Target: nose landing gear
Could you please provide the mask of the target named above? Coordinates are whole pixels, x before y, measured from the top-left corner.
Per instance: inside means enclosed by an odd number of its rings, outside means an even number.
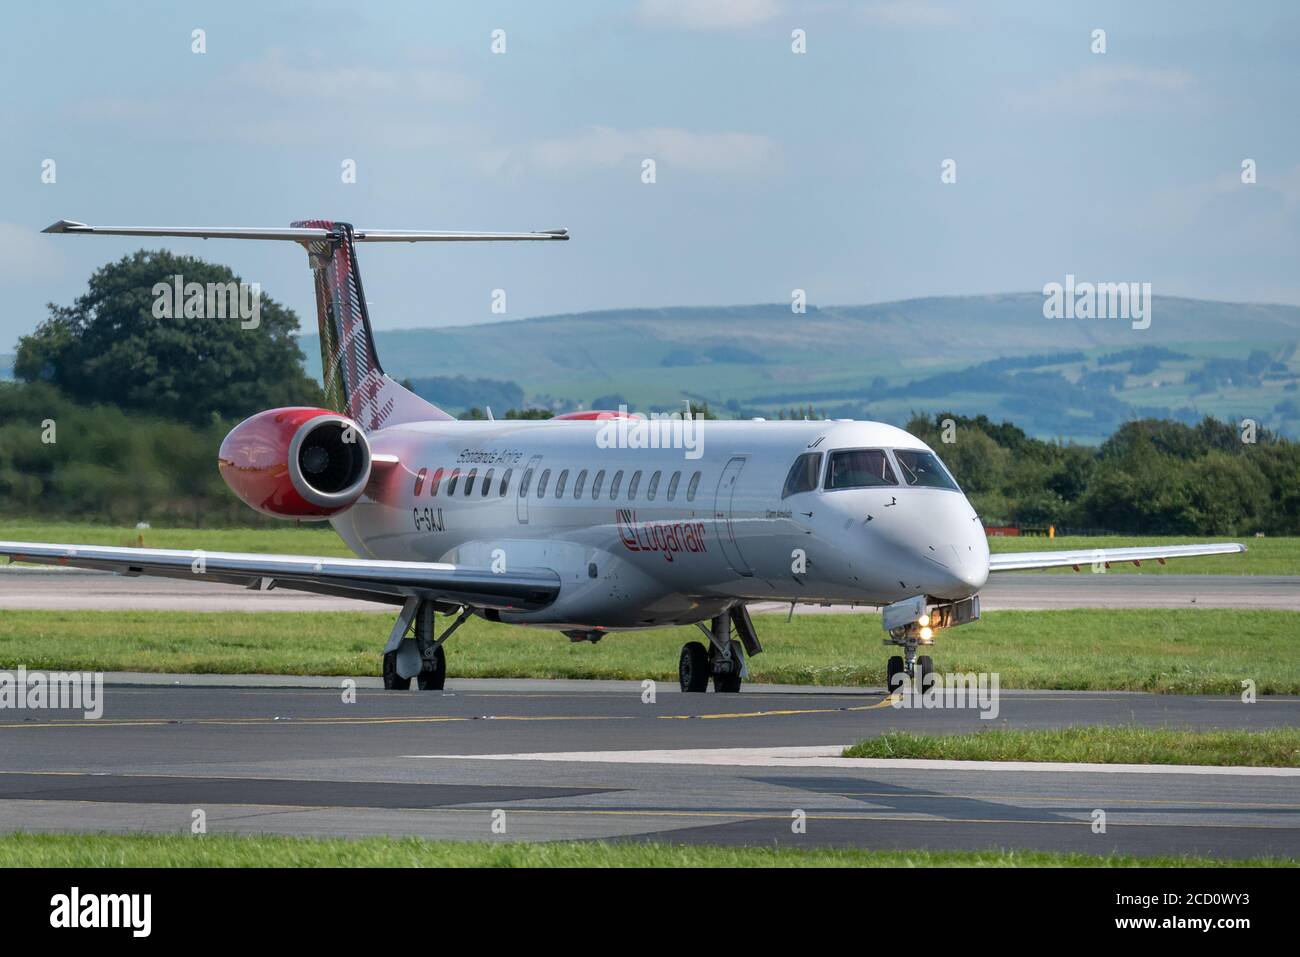
[[[897,689],[905,674],[915,687],[918,671],[924,683],[924,676],[935,673],[931,656],[917,654],[919,648],[933,646],[937,631],[979,619],[979,597],[975,596],[955,602],[943,603],[927,608],[926,596],[917,596],[882,608],[882,624],[887,634],[883,643],[901,648],[904,654],[891,656],[888,662],[886,689],[891,694]]]
[[[905,674],[909,680],[915,682],[918,672],[922,675],[933,674],[933,659],[928,655],[916,655],[919,646],[933,646],[934,637],[922,637],[919,631],[908,630],[896,637],[892,635],[884,640],[884,644],[900,646],[905,654],[892,656],[888,659],[886,690],[892,694],[901,682],[901,676]]]

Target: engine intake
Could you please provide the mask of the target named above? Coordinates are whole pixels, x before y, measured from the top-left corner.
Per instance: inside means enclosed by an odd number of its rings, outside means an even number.
[[[283,518],[324,519],[349,507],[363,494],[371,474],[371,454],[365,435],[353,421],[328,410],[294,407],[262,412],[242,422],[226,436],[219,453],[219,466],[225,482],[246,504],[263,513]]]

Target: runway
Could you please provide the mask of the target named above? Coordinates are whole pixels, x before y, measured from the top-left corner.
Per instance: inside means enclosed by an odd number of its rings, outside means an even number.
[[[261,593],[233,585],[161,578],[129,577],[95,571],[33,568],[29,566],[0,569],[0,609],[210,611],[368,611],[392,615],[390,606],[279,589]],[[1300,577],[1256,576],[1097,574],[1083,572],[1066,574],[1003,574],[992,576],[980,595],[984,611],[1089,608],[1249,608],[1300,611]],[[803,605],[796,613],[849,612],[870,613],[874,610],[841,606],[829,608]],[[789,605],[763,603],[751,605],[751,611],[788,611]]]
[[[1263,697],[1250,706],[1230,697],[1179,697],[1128,693],[1002,692],[997,720],[982,720],[976,710],[898,710],[878,691],[749,687],[740,695],[685,695],[661,684],[650,702],[641,683],[450,680],[446,692],[383,692],[373,679],[355,679],[355,703],[345,703],[341,679],[284,679],[111,675],[102,719],[89,721],[69,712],[0,710],[0,830],[190,832],[195,809],[203,809],[209,833],[390,834],[493,841],[583,839],[888,848],[1032,848],[1108,853],[1300,857],[1300,775],[1294,769],[1166,769],[962,767],[926,762],[856,762],[838,757],[841,746],[895,727],[940,731],[1093,723],[1256,728],[1294,726],[1300,719],[1300,697]],[[1106,833],[1093,833],[1096,810],[1106,812]]]

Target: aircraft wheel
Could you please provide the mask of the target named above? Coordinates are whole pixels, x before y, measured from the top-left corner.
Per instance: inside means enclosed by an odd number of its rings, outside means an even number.
[[[411,679],[401,677],[396,671],[397,657],[397,652],[388,652],[383,657],[383,682],[385,690],[409,690]]]
[[[731,693],[739,693],[741,689],[742,678],[738,672],[734,674],[713,674],[714,692]]]
[[[934,666],[931,656],[919,656],[916,660],[916,668],[922,675],[921,679],[924,684],[928,684],[928,677],[934,674]]]
[[[679,662],[679,679],[681,692],[706,692],[710,675],[710,660],[708,651],[701,642],[688,642],[683,646]]]
[[[439,645],[435,650],[432,670],[422,671],[417,677],[417,685],[420,690],[444,690],[446,675],[446,660],[443,646]]]
[[[897,655],[889,657],[887,667],[887,678],[886,687],[887,693],[893,693],[896,689],[899,677],[905,673],[905,665],[902,657]]]

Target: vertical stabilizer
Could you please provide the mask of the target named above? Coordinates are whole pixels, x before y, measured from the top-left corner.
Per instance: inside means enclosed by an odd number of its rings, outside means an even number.
[[[400,385],[383,372],[376,350],[357,263],[354,232],[350,224],[315,220],[292,223],[292,228],[325,229],[330,233],[326,238],[304,241],[314,278],[322,359],[322,377],[328,405],[351,418],[368,431],[413,421],[446,420],[453,417]]]

